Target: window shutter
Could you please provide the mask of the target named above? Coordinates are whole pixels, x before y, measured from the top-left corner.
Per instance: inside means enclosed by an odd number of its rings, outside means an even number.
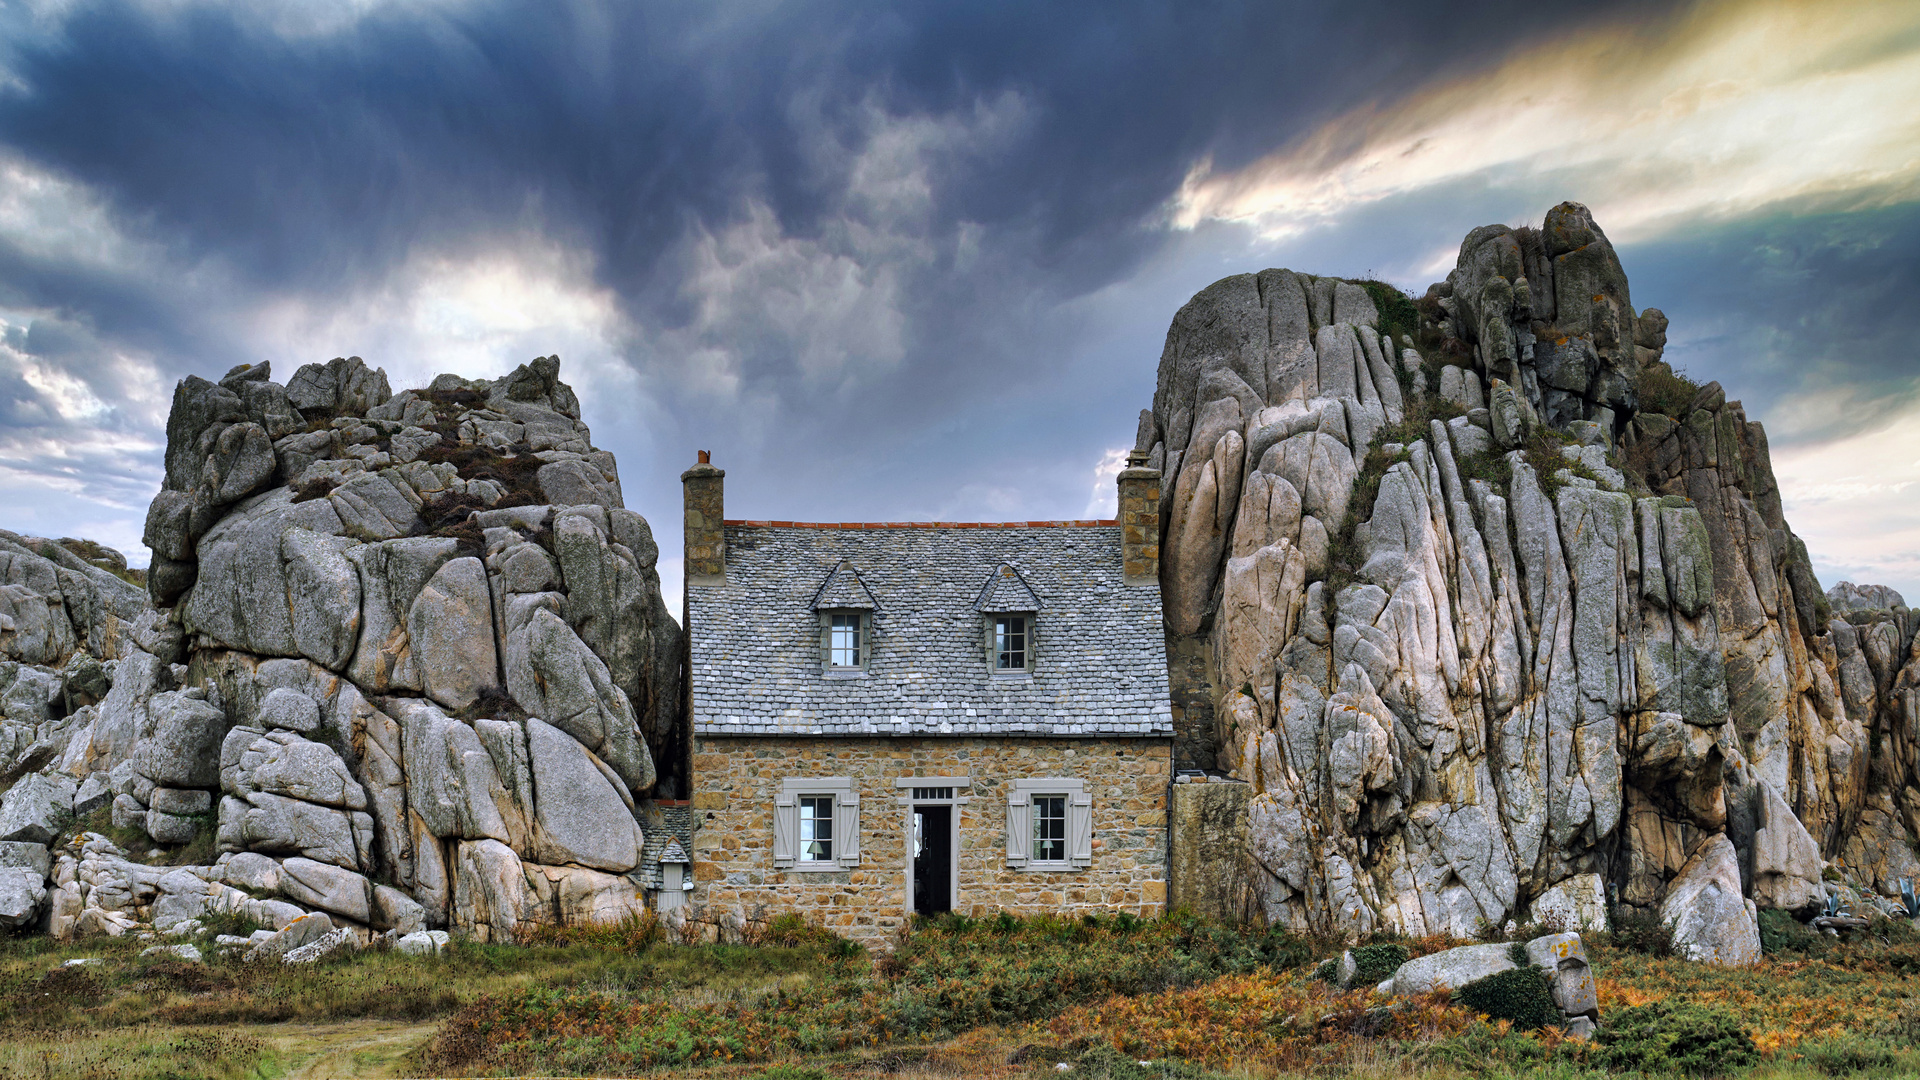
[[[860,666],[865,669],[871,666],[873,644],[872,633],[872,613],[864,610],[860,615]]]
[[[1075,869],[1084,869],[1091,864],[1091,796],[1084,792],[1071,794],[1068,808],[1067,833],[1069,844],[1069,857]]]
[[[995,654],[995,617],[989,614],[984,621],[984,651],[987,668],[991,674],[997,669],[997,658]]]
[[[818,613],[819,623],[819,660],[823,670],[830,670],[832,665],[831,636],[832,612],[823,610]]]
[[[1032,808],[1031,797],[1027,792],[1016,790],[1009,792],[1006,828],[1007,862],[1010,867],[1025,867],[1029,861],[1032,839]]]
[[[859,846],[860,834],[860,797],[858,793],[850,791],[835,795],[834,816],[835,843],[838,849],[837,863],[843,867],[858,867],[860,860]]]
[[[795,861],[795,839],[798,829],[796,800],[793,795],[784,793],[776,796],[773,818],[773,855],[776,868],[791,868]]]
[[[1034,670],[1037,647],[1037,616],[1022,616],[1026,631],[1025,636],[1026,652],[1025,650],[1025,670],[1030,673]]]

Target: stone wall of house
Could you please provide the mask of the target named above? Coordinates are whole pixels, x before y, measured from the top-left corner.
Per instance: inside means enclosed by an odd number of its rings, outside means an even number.
[[[854,940],[882,941],[903,926],[911,902],[906,840],[908,809],[895,780],[915,776],[968,776],[970,801],[961,806],[957,911],[977,916],[1001,910],[1024,914],[1122,910],[1146,916],[1165,910],[1170,743],[1166,739],[908,738],[697,738],[693,753],[695,902],[712,918],[769,916],[795,911]],[[784,777],[854,777],[861,797],[861,866],[843,872],[777,871],[771,854],[774,799]],[[1006,866],[1004,831],[1010,780],[1054,776],[1083,778],[1092,796],[1093,864],[1078,872],[1017,871]]]

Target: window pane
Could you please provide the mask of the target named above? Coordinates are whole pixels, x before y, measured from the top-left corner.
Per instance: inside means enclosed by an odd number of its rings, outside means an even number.
[[[831,629],[831,652],[830,663],[834,666],[858,667],[861,663],[860,614],[837,613],[832,616]]]
[[[1002,670],[1020,670],[1026,667],[1026,621],[1023,616],[995,618],[995,642],[996,668]]]
[[[1033,805],[1034,840],[1032,858],[1037,861],[1066,861],[1065,835],[1066,831],[1066,797],[1062,795],[1034,796]]]
[[[833,857],[832,846],[833,798],[829,796],[802,797],[799,801],[800,847],[800,860],[808,862],[831,861]]]

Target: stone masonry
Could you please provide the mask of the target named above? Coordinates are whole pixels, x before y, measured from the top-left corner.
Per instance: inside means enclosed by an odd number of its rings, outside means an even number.
[[[713,915],[797,912],[857,941],[883,942],[904,924],[910,907],[906,805],[897,778],[970,776],[969,801],[959,806],[959,870],[956,911],[977,916],[1003,910],[1024,914],[1128,911],[1149,916],[1164,911],[1170,745],[1166,738],[731,738],[697,737],[693,756],[696,824],[693,858],[699,900]],[[861,796],[860,865],[844,872],[776,871],[771,853],[773,801],[783,778],[852,777]],[[1087,870],[1067,872],[1013,870],[1006,862],[1007,789],[1012,780],[1032,777],[1081,777],[1092,795],[1093,861]]]

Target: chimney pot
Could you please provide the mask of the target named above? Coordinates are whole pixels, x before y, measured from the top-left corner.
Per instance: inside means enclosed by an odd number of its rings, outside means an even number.
[[[710,464],[710,452],[706,450],[699,450],[697,459],[699,464]]]

